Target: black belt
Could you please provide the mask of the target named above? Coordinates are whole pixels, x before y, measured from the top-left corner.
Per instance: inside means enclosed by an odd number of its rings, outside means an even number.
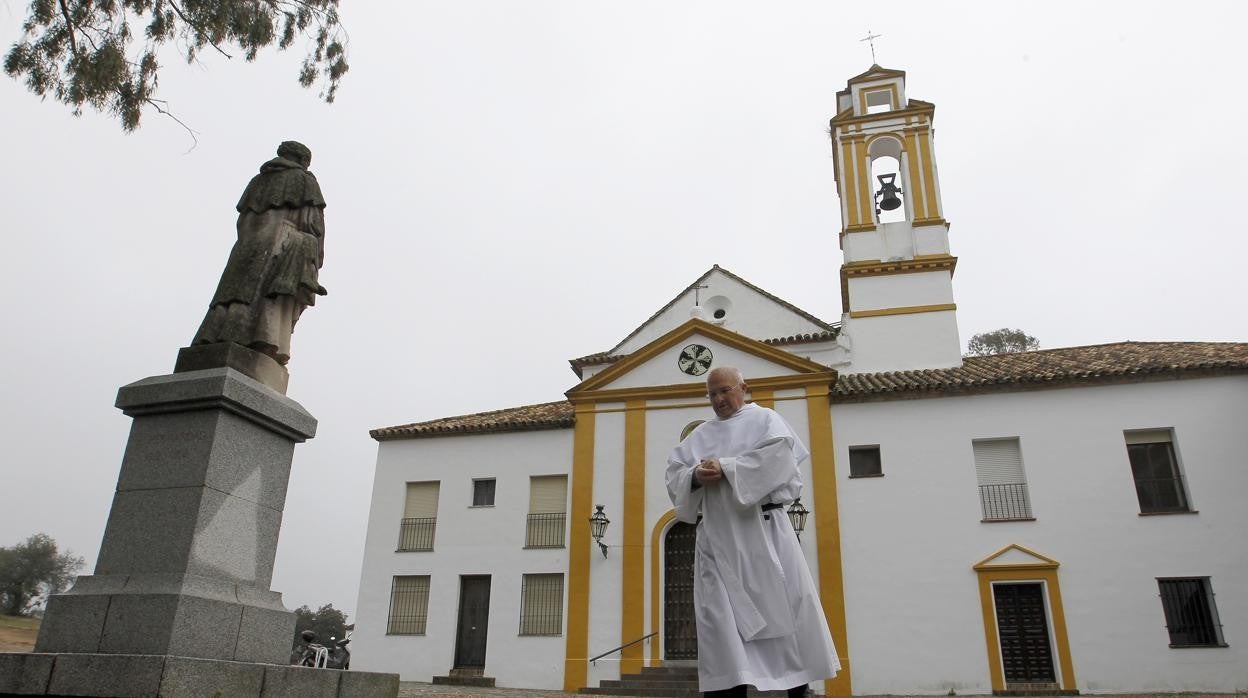
[[[761,511],[765,512],[778,509],[782,509],[783,505],[779,503],[769,503],[761,506]]]

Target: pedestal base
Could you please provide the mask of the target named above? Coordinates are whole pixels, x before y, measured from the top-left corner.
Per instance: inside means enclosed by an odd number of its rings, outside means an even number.
[[[319,669],[279,665],[207,660],[167,655],[0,653],[0,696],[112,697],[117,698],[201,698],[205,696],[228,696],[232,698],[272,698],[291,696],[305,698],[396,698],[399,687],[399,676],[395,674]]]

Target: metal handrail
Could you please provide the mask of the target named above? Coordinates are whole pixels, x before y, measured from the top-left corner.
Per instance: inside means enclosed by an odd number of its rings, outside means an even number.
[[[594,657],[589,660],[591,664],[594,664],[597,660],[628,647],[638,643],[649,639],[657,634],[657,630],[647,635],[608,651]]]

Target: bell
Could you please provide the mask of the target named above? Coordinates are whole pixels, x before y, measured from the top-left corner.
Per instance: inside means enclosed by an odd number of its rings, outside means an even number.
[[[880,181],[881,187],[875,194],[878,201],[878,208],[885,211],[891,211],[896,209],[901,206],[901,201],[897,195],[903,193],[901,189],[894,184],[895,179],[898,175],[894,174],[877,175],[877,179]]]

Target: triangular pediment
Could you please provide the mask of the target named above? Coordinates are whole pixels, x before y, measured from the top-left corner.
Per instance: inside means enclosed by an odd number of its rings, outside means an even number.
[[[874,63],[868,70],[847,80],[848,85],[886,79],[897,78],[905,78],[905,71],[884,68]]]
[[[691,318],[695,305],[699,308],[703,318],[709,323],[758,340],[763,340],[836,331],[836,326],[823,320],[751,283],[718,265],[714,265],[615,346],[601,355],[612,356],[630,354],[678,327]]]
[[[699,319],[690,319],[569,390],[566,395],[574,401],[591,393],[609,394],[633,391],[653,391],[673,395],[697,395],[703,392],[707,370],[720,366],[737,366],[751,385],[805,384],[822,380],[835,381],[835,372],[825,366],[725,328]]]
[[[974,565],[972,569],[979,570],[1025,567],[1036,568],[1057,568],[1060,563],[1052,559],[1018,544],[1012,544],[995,552]]]

